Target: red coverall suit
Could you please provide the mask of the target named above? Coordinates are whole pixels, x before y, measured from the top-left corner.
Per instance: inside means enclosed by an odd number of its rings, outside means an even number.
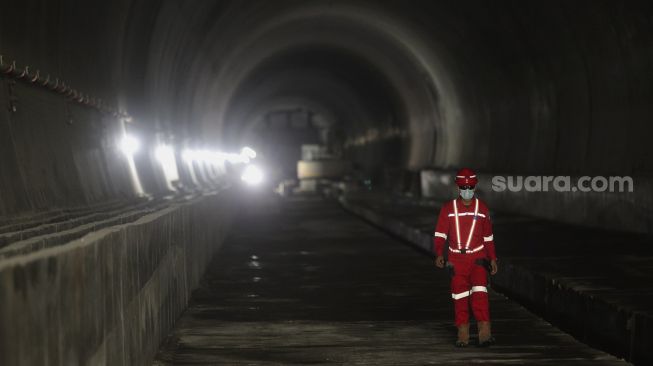
[[[453,266],[453,276],[451,282],[452,297],[454,302],[455,316],[455,325],[467,324],[469,320],[469,300],[471,297],[471,305],[474,316],[477,321],[490,321],[487,288],[488,279],[486,268],[476,261],[482,259],[496,260],[495,249],[493,239],[492,226],[487,207],[483,201],[474,198],[469,206],[464,205],[461,198],[443,204],[440,212],[434,236],[434,248],[437,256],[442,256],[445,242],[448,238],[449,245],[448,263]]]

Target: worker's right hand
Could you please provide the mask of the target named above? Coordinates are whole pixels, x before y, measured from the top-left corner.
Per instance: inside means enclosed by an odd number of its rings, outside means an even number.
[[[445,264],[444,257],[442,256],[437,256],[435,259],[435,263],[436,267],[440,268],[444,268]]]

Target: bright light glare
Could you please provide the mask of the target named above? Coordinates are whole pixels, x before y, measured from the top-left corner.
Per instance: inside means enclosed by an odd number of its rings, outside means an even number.
[[[239,154],[229,153],[221,153],[220,155],[222,159],[223,159],[233,164],[249,163],[249,159]]]
[[[191,163],[195,160],[195,152],[192,150],[184,150],[182,153],[182,158],[184,161],[185,162],[190,164]]]
[[[157,159],[160,163],[164,164],[170,161],[174,161],[175,157],[174,156],[174,150],[169,146],[163,145],[161,145],[157,147],[155,151],[155,155]]]
[[[172,147],[165,145],[159,145],[155,150],[155,155],[157,159],[160,163],[163,169],[166,179],[169,183],[179,179],[174,150]]]
[[[241,156],[242,156],[248,159],[252,159],[256,158],[257,154],[256,151],[249,147],[246,146],[241,149]]]
[[[246,183],[251,185],[255,185],[260,184],[263,180],[263,171],[255,165],[248,165],[244,170],[241,179]]]
[[[235,164],[247,163],[249,160],[248,158],[240,154],[219,152],[220,151],[200,150],[184,150],[182,153],[182,158],[185,162],[189,163],[194,162],[206,163],[216,165],[221,165],[225,161]]]
[[[119,146],[123,153],[130,156],[136,153],[140,148],[140,141],[134,137],[129,135],[124,135],[124,136],[120,142]]]

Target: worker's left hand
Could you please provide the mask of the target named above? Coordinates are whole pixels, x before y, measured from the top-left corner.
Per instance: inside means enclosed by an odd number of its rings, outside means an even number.
[[[435,265],[439,268],[444,268],[445,264],[444,257],[442,256],[437,256],[435,260]]]
[[[491,260],[490,265],[491,269],[490,273],[492,274],[490,275],[495,275],[498,271],[498,266],[496,260]]]

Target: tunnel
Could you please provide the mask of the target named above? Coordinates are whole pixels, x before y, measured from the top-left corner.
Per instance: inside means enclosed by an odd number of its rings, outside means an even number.
[[[0,365],[232,365],[331,364],[413,365],[488,362],[503,364],[651,364],[653,337],[653,155],[648,145],[653,126],[653,3],[643,0],[513,1],[191,0],[47,1],[4,1],[0,15],[0,240]],[[482,295],[469,290],[471,336],[462,344],[491,347],[459,349],[461,335],[459,291],[454,288],[469,249],[472,238],[485,247]],[[482,304],[489,298],[493,339],[484,343]],[[470,231],[466,248],[459,229]]]

